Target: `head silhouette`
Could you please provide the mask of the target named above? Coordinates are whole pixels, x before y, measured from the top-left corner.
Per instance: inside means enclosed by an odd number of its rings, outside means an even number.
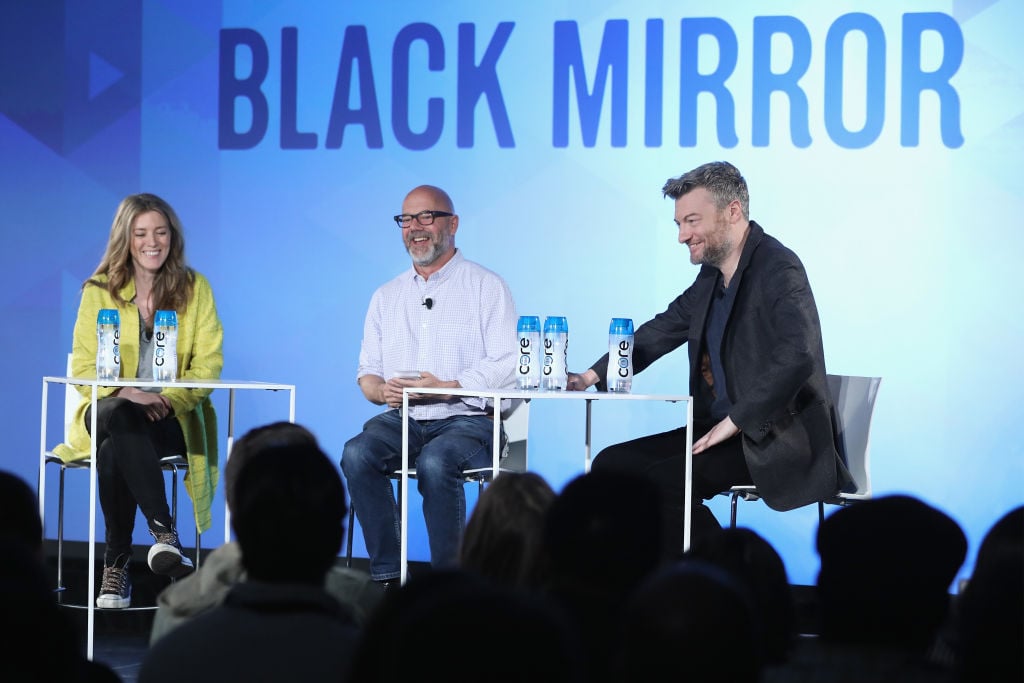
[[[552,586],[559,591],[598,594],[607,597],[620,596],[631,589],[656,568],[661,558],[661,523],[659,493],[654,483],[643,477],[620,472],[592,471],[572,480],[563,489],[550,508],[545,531],[545,546],[548,559]]]
[[[1024,566],[1024,506],[1018,506],[1003,515],[986,533],[979,548],[973,572],[964,591],[959,598],[956,623],[956,665],[959,682],[1016,682],[1024,680]]]
[[[582,680],[582,660],[576,635],[561,613],[537,594],[491,580],[460,568],[445,568],[419,573],[405,584],[389,592],[367,624],[353,664],[350,679],[364,683],[396,683],[413,680],[463,682],[468,683],[484,680],[499,683],[572,683]],[[438,655],[468,639],[482,647],[498,647],[509,654],[474,665],[453,665],[450,657]]]
[[[686,679],[710,683],[752,683],[758,680],[761,668],[761,656],[756,608],[745,585],[725,569],[702,560],[684,559],[659,570],[641,584],[630,597],[624,609],[621,645],[615,666],[622,680],[650,681],[664,678],[667,671],[686,672]]]
[[[542,542],[546,515],[557,495],[544,478],[534,472],[508,472],[500,475],[483,491],[467,523],[460,550],[460,566],[492,579],[512,585],[535,587],[539,585],[544,571]]]
[[[235,485],[239,472],[253,455],[271,447],[293,445],[306,445],[319,446],[317,439],[310,430],[300,424],[284,421],[279,421],[252,428],[235,441],[224,469],[225,498],[229,509],[233,510],[235,506]]]
[[[273,445],[253,454],[239,471],[235,485],[235,500],[231,521],[242,550],[242,560],[251,580],[322,584],[340,549],[347,509],[345,493],[340,476],[332,462],[315,444],[294,443],[286,445]]]
[[[748,528],[726,528],[698,538],[685,556],[689,559],[701,560],[724,569],[746,586],[758,612],[762,643],[762,653],[767,662],[780,663],[786,659],[796,637],[796,617],[795,606],[784,562],[772,545],[756,532]]]
[[[861,502],[833,513],[819,528],[816,542],[821,562],[817,584],[823,638],[839,642],[877,644],[916,650],[928,647],[947,614],[950,600],[949,588],[966,556],[967,541],[961,527],[946,514],[916,498],[904,495],[892,495]]]
[[[0,539],[21,543],[41,560],[43,560],[42,536],[43,532],[38,501],[35,493],[26,481],[14,474],[6,471],[0,471]]]

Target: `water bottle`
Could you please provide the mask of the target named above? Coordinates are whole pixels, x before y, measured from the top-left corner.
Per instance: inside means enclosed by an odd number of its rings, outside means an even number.
[[[519,358],[516,376],[517,388],[521,390],[536,390],[540,387],[542,361],[539,356],[541,352],[541,331],[540,320],[538,316],[521,316],[518,322],[517,331],[519,350]]]
[[[633,370],[632,358],[634,342],[634,331],[632,319],[627,318],[612,318],[609,330],[609,353],[607,371],[607,388],[608,392],[629,393],[631,389]]]
[[[115,380],[119,378],[120,372],[119,333],[119,312],[115,309],[102,309],[98,311],[97,322],[97,338],[98,342],[96,358],[96,378],[103,380]]]
[[[544,363],[541,388],[547,391],[565,390],[567,385],[567,362],[568,328],[566,318],[559,316],[548,316],[545,320],[543,329]]]
[[[177,318],[175,310],[158,310],[155,312],[154,325],[153,379],[160,382],[173,381],[177,378]]]

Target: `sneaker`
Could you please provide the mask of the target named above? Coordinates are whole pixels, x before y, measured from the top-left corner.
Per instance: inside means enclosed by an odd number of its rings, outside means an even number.
[[[388,579],[376,581],[375,583],[380,586],[383,592],[392,592],[397,590],[401,586],[401,582],[399,578],[394,578],[392,579]]]
[[[132,585],[128,567],[128,559],[122,555],[115,561],[113,565],[104,567],[99,595],[96,602],[97,608],[106,609],[122,609],[130,607]]]
[[[175,578],[179,578],[193,571],[194,566],[191,560],[183,553],[175,530],[164,526],[158,522],[154,521],[150,530],[156,542],[152,545],[148,553],[148,565],[154,573],[165,575]]]

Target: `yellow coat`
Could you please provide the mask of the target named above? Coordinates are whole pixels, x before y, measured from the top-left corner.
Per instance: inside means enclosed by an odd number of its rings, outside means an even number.
[[[193,503],[196,525],[201,532],[211,528],[211,507],[219,477],[216,415],[209,397],[211,389],[164,388],[161,392],[169,401],[183,431],[189,463],[185,484]],[[96,322],[98,311],[103,308],[118,308],[120,319],[121,378],[136,377],[139,360],[139,314],[136,305],[130,302],[135,295],[135,285],[133,279],[119,293],[129,304],[118,306],[104,288],[88,285],[83,290],[74,330],[72,357],[72,373],[73,377],[94,378],[97,346]],[[212,290],[206,278],[195,272],[193,296],[184,312],[178,311],[177,360],[180,378],[219,379],[223,364],[223,329],[217,313]],[[61,444],[53,450],[66,462],[90,457],[91,441],[83,419],[91,398],[91,387],[76,387],[83,396],[70,429],[69,444]],[[98,387],[98,397],[112,395],[115,388]],[[96,279],[105,282],[105,275]]]

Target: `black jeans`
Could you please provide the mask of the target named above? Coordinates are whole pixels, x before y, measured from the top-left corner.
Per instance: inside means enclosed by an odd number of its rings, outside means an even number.
[[[686,431],[685,427],[609,446],[601,451],[592,462],[592,470],[604,470],[640,474],[654,481],[659,488],[661,500],[663,539],[663,555],[668,559],[674,559],[682,553],[684,528],[685,485],[684,452]],[[741,436],[738,435],[693,457],[692,473],[693,492],[691,545],[700,538],[721,528],[711,511],[702,501],[711,498],[735,485],[751,484],[752,480],[742,450]],[[705,430],[698,427],[695,431],[695,440],[711,429],[709,425]]]
[[[173,528],[160,461],[162,457],[186,453],[184,437],[177,419],[171,416],[156,422],[148,421],[142,406],[125,398],[109,397],[98,400],[97,429],[97,474],[99,498],[105,521],[106,535],[105,565],[109,565],[121,555],[131,556],[136,507],[140,508],[150,526],[156,521],[168,528]],[[87,431],[91,426],[91,405],[85,415]]]

